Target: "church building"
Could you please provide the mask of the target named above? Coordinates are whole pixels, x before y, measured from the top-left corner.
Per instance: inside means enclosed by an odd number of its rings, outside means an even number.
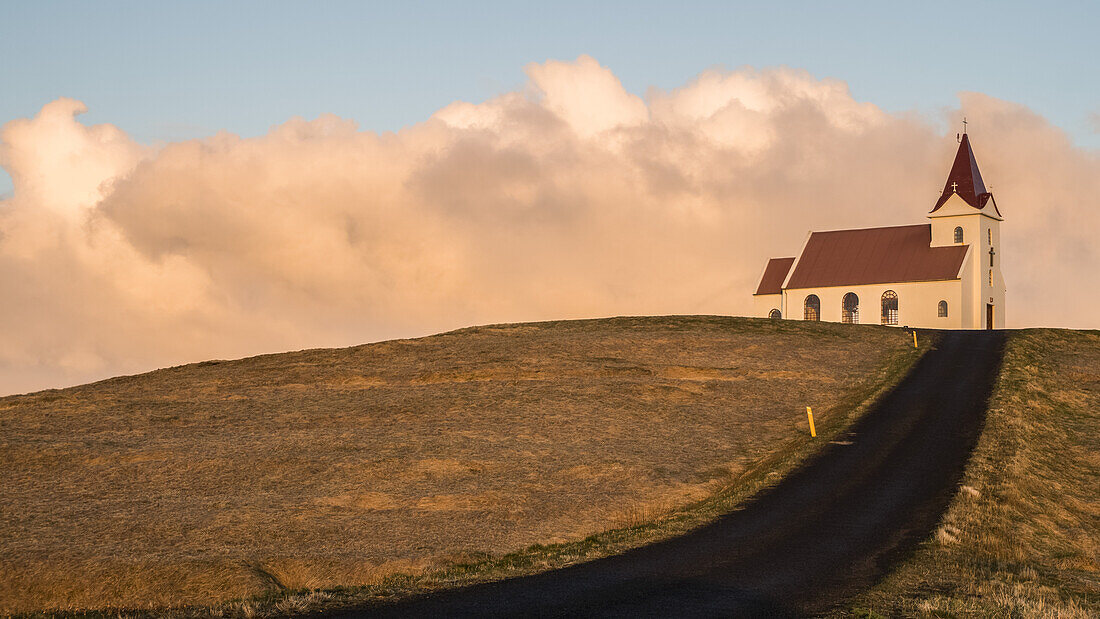
[[[968,137],[965,131],[941,195],[927,216],[931,223],[877,228],[810,232],[797,257],[769,259],[754,295],[756,315],[763,317],[951,329],[992,329],[1005,327],[1005,287],[1000,266],[1000,224],[1003,218],[992,195],[984,185]]]

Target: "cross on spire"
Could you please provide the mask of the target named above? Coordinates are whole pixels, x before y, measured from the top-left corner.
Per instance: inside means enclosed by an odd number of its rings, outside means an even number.
[[[962,123],[964,126],[963,134],[965,135],[966,133],[966,126],[968,123],[965,116],[963,117]]]
[[[955,192],[957,191],[957,182],[952,182],[951,185],[952,191]]]

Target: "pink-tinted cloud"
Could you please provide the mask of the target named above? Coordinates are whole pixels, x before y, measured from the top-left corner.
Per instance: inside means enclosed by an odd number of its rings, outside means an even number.
[[[87,127],[74,120],[84,105],[65,98],[46,105],[36,118],[11,122],[3,128],[0,161],[14,179],[14,197],[0,203],[0,276],[7,293],[0,315],[0,392],[21,391],[201,359],[422,334],[477,323],[629,314],[750,312],[752,287],[766,257],[794,254],[809,230],[922,222],[942,186],[956,144],[929,120],[912,114],[892,114],[853,99],[844,84],[791,69],[708,71],[676,91],[651,91],[644,100],[625,91],[613,73],[590,58],[530,65],[528,88],[478,104],[455,102],[419,124],[386,135],[363,131],[341,118],[293,119],[256,139],[225,134],[148,149],[110,125]],[[1100,160],[1026,108],[967,92],[949,118],[968,115],[978,160],[1006,218],[1003,234],[1010,325],[1094,326],[1099,293],[1085,286],[1100,262],[1089,232],[1097,217],[1087,198],[1100,192]]]

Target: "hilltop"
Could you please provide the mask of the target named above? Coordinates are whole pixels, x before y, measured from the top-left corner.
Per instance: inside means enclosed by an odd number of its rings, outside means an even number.
[[[714,317],[653,317],[554,322],[476,327],[424,338],[195,364],[76,387],[0,399],[0,502],[4,510],[0,526],[0,613],[49,609],[142,608],[209,604],[299,589],[376,585],[398,574],[413,576],[494,559],[536,545],[576,543],[676,513],[750,481],[757,485],[792,462],[779,458],[809,450],[804,406],[814,405],[822,433],[839,426],[867,400],[899,377],[917,355],[904,331],[889,328]],[[645,541],[618,536],[616,545]]]

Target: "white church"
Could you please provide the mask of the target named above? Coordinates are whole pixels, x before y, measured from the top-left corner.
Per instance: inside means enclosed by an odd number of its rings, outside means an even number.
[[[964,131],[942,194],[927,216],[931,223],[891,227],[811,232],[796,257],[769,259],[754,295],[756,315],[763,317],[949,329],[993,329],[1005,326],[1005,286],[1000,267],[1000,222],[1004,220],[992,195],[984,185],[968,137]]]

